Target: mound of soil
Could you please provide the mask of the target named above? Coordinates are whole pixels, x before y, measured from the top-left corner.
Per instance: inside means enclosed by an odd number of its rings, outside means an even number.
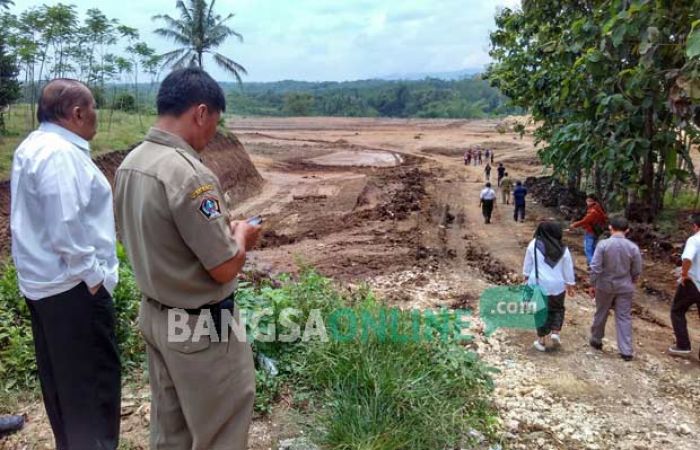
[[[229,194],[234,203],[240,202],[247,198],[256,194],[261,190],[264,180],[255,167],[245,149],[238,139],[232,133],[218,133],[203,154],[203,161],[219,178],[223,187]],[[9,221],[10,209],[10,182],[6,180],[0,182],[0,254],[5,255],[10,252],[10,225]],[[113,183],[116,170],[131,149],[106,153],[95,158],[96,165],[100,168],[111,183]]]
[[[380,220],[390,219],[391,220],[405,220],[411,212],[418,211],[421,209],[421,200],[426,194],[424,183],[425,173],[416,168],[405,171],[399,174],[398,178],[402,184],[402,188],[395,193],[389,202],[382,204],[376,208],[376,213]]]
[[[566,220],[578,219],[584,215],[586,211],[586,194],[581,191],[567,187],[554,177],[548,176],[544,177],[528,177],[524,183],[530,194],[544,206],[558,209]]]
[[[235,204],[260,192],[264,182],[263,178],[256,169],[241,142],[231,133],[218,133],[214,139],[203,153],[203,161],[219,178],[223,189],[227,191]]]

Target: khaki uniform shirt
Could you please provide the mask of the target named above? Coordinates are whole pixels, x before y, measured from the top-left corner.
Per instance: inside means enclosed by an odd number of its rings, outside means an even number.
[[[207,272],[232,258],[238,253],[238,248],[229,231],[227,205],[218,178],[201,162],[199,154],[179,137],[152,127],[144,142],[129,153],[117,170],[115,184],[116,217],[121,237],[134,270],[136,281],[144,296],[172,307],[195,308],[220,301],[235,291],[235,280],[225,284],[218,283]]]
[[[501,179],[500,187],[504,190],[510,191],[512,187],[513,183],[511,179],[509,177],[505,177]]]

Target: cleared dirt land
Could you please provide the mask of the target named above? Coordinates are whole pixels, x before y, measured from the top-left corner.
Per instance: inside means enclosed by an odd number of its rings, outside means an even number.
[[[461,307],[478,308],[479,293],[489,286],[516,282],[521,271],[522,257],[538,220],[559,215],[529,198],[527,222],[518,225],[512,220],[512,207],[498,203],[493,224],[484,226],[478,204],[478,194],[484,181],[482,165],[465,167],[461,156],[468,146],[478,145],[495,149],[495,163],[503,162],[513,178],[543,175],[531,137],[496,131],[499,121],[415,120],[305,118],[301,119],[235,119],[228,126],[242,142],[265,181],[260,191],[235,205],[236,216],[264,215],[266,230],[259,250],[253,253],[249,268],[269,273],[296,272],[300,263],[313,265],[322,273],[349,285],[367,282],[389,303],[407,308]],[[695,449],[700,428],[700,365],[697,358],[673,359],[664,352],[673,342],[668,310],[674,286],[672,255],[679,247],[674,241],[667,253],[647,252],[644,280],[637,296],[634,323],[637,358],[628,364],[618,358],[613,320],[609,322],[604,352],[593,351],[586,342],[594,307],[585,290],[585,264],[579,234],[571,232],[566,239],[576,259],[580,294],[568,299],[562,349],[542,354],[531,349],[534,332],[502,331],[486,339],[475,319],[473,347],[486,361],[497,368],[495,400],[502,418],[507,448],[602,449]],[[295,434],[292,420],[277,415],[254,422],[251,449],[275,448],[279,439]],[[127,394],[123,431],[130,441],[147,443],[147,407],[142,406],[146,390]],[[50,437],[40,405],[27,405],[31,420],[25,431],[12,438],[12,445],[30,441],[41,447]],[[700,322],[693,312],[688,318],[694,343],[700,344]]]

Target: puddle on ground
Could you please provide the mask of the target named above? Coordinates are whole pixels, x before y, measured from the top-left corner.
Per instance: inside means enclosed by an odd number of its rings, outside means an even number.
[[[393,167],[403,163],[403,158],[399,155],[394,153],[381,151],[356,151],[344,150],[314,158],[307,160],[310,162],[318,165],[331,166],[361,166],[384,167]]]

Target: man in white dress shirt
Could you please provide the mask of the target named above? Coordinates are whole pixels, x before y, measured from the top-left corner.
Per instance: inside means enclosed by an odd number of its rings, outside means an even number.
[[[496,194],[492,188],[490,182],[486,182],[484,189],[480,193],[480,205],[482,209],[482,213],[486,224],[491,224],[491,218],[495,204]]]
[[[95,136],[97,123],[94,98],[86,86],[76,80],[56,79],[47,84],[42,91],[37,114],[41,126],[21,143],[14,154],[11,183],[12,200],[11,207],[12,254],[17,270],[20,290],[25,297],[30,311],[39,376],[45,406],[54,434],[57,449],[84,450],[117,449],[120,413],[120,365],[115,333],[115,312],[111,295],[118,281],[118,265],[111,185],[91,159],[89,141]]]

